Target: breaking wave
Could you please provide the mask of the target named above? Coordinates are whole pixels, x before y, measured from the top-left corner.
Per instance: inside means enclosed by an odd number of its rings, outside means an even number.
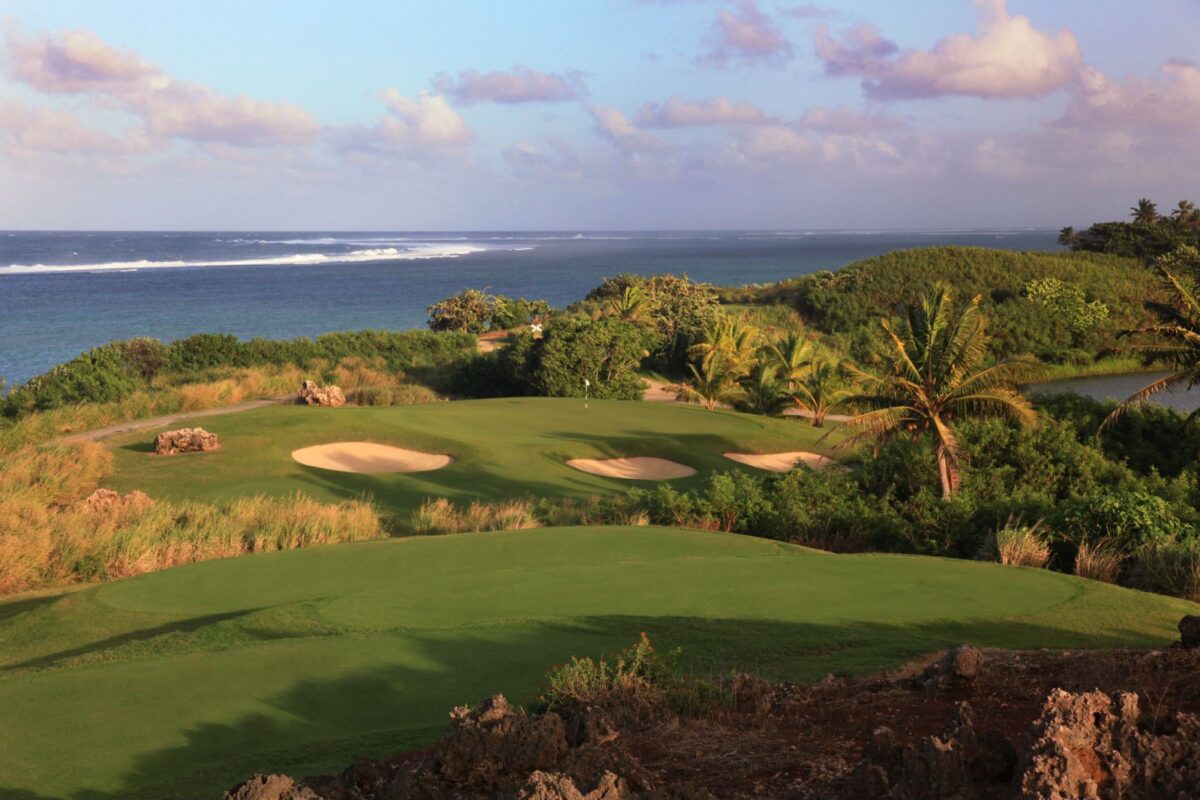
[[[120,261],[85,264],[32,265],[12,264],[7,267],[0,267],[0,274],[26,274],[37,273],[127,271],[149,269],[248,266],[312,265],[321,264],[356,263],[376,261],[417,260],[461,257],[490,249],[479,245],[431,245],[401,249],[394,247],[366,248],[342,253],[314,253],[279,256],[213,260],[148,260]]]

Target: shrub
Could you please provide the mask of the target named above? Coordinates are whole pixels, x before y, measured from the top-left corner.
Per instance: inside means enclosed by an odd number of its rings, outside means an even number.
[[[439,301],[428,308],[429,326],[433,331],[456,331],[475,334],[482,333],[489,329],[498,298],[476,289],[468,289]]]
[[[1111,546],[1127,553],[1152,545],[1173,541],[1183,532],[1183,525],[1165,500],[1144,491],[1130,491],[1092,494],[1077,501],[1065,515],[1062,525],[1065,533],[1072,542],[1105,538],[1111,542]]]
[[[114,342],[113,346],[118,350],[127,367],[131,372],[144,380],[149,380],[156,376],[167,364],[169,357],[169,347],[158,339],[147,337],[136,337],[136,338]]]
[[[1074,574],[1081,577],[1108,583],[1117,583],[1124,561],[1123,554],[1104,539],[1094,544],[1085,540],[1079,544],[1075,561]]]
[[[1042,277],[1033,280],[1026,284],[1024,291],[1029,300],[1047,312],[1051,316],[1050,324],[1058,324],[1066,326],[1072,333],[1079,334],[1092,329],[1108,318],[1109,310],[1105,304],[1097,300],[1088,300],[1083,290],[1076,285],[1067,283],[1055,277]]]
[[[1026,525],[1011,520],[1007,525],[997,531],[989,538],[981,555],[990,560],[995,560],[1004,565],[1044,568],[1049,561],[1051,553],[1049,546],[1039,533],[1040,523]]]
[[[201,333],[170,343],[167,354],[167,364],[170,369],[181,372],[193,372],[221,366],[246,366],[248,361],[237,337],[231,334]]]
[[[496,302],[493,308],[490,323],[490,328],[502,330],[513,329],[531,322],[536,319],[543,319],[549,317],[552,312],[551,306],[545,300],[538,300],[530,301],[523,298],[513,299],[500,296],[496,298]]]
[[[662,654],[654,648],[647,634],[642,631],[639,641],[611,660],[602,656],[598,659],[573,657],[566,663],[548,672],[544,688],[535,705],[536,710],[572,714],[591,708],[601,708],[623,723],[645,722],[672,712],[695,713],[713,708],[720,700],[719,690],[706,682],[687,677],[680,668],[681,651],[677,649]]]
[[[1200,603],[1200,541],[1193,539],[1188,541],[1159,543],[1143,549],[1136,554],[1130,576],[1130,583],[1137,588],[1176,596]]]
[[[82,402],[115,402],[127,397],[139,388],[139,379],[126,363],[119,348],[112,343],[88,351],[13,389],[4,401],[4,414],[14,417]]]
[[[646,388],[636,372],[647,352],[645,333],[639,327],[616,319],[591,320],[579,316],[554,321],[537,351],[536,384],[542,394],[559,397],[583,397],[586,391],[596,399],[641,399]],[[585,387],[585,380],[590,382],[590,388]]]

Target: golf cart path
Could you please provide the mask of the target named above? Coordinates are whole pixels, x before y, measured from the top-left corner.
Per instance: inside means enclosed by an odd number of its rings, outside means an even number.
[[[183,411],[170,414],[118,423],[100,428],[66,435],[59,439],[63,442],[94,441],[121,434],[158,427],[189,419],[207,417],[250,410],[283,403],[292,400],[294,396],[290,395],[258,399],[231,405],[192,411]]]

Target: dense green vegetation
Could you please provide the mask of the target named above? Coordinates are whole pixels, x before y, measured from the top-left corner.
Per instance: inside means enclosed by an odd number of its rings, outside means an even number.
[[[532,700],[545,669],[574,655],[614,654],[646,630],[661,649],[683,648],[684,669],[711,675],[744,668],[769,678],[813,680],[829,672],[859,673],[891,666],[928,650],[964,642],[1001,647],[1096,647],[1164,645],[1174,637],[1173,625],[1195,605],[1046,572],[970,562],[874,555],[836,556],[752,538],[653,528],[572,528],[424,538],[334,546],[207,562],[69,594],[0,602],[0,730],[20,732],[6,738],[0,766],[0,795],[9,798],[210,798],[254,771],[310,774],[336,770],[357,758],[390,754],[427,743],[444,728],[450,707],[501,691],[516,701]]]
[[[1059,242],[1073,250],[1106,253],[1142,259],[1157,258],[1186,245],[1196,246],[1200,241],[1200,210],[1191,201],[1181,200],[1168,214],[1161,214],[1153,201],[1142,197],[1130,210],[1131,220],[1095,223],[1082,232],[1076,232],[1071,226],[1060,230]]]
[[[149,456],[154,432],[142,432],[111,440],[116,470],[107,484],[121,491],[140,489],[154,497],[213,501],[260,494],[281,498],[299,490],[326,502],[369,496],[402,527],[407,527],[409,516],[427,497],[447,497],[457,502],[531,496],[584,498],[592,494],[612,494],[630,486],[628,482],[594,476],[572,469],[564,463],[570,458],[604,458],[649,455],[677,460],[698,469],[698,476],[673,482],[682,487],[699,486],[712,471],[741,468],[722,456],[726,452],[770,452],[799,449],[826,450],[829,444],[817,442],[819,432],[794,420],[781,420],[668,404],[592,401],[586,410],[581,399],[514,398],[383,408],[319,408],[277,406],[206,419],[205,427],[221,436],[222,448],[199,457],[165,459]],[[366,440],[455,456],[456,462],[438,471],[407,474],[352,474],[304,467],[289,457],[294,449],[329,442]]]
[[[429,327],[435,331],[456,331],[462,333],[478,334],[493,330],[506,330],[550,315],[552,308],[543,300],[530,301],[523,298],[515,299],[500,295],[492,295],[477,289],[468,289],[442,300],[429,307]]]
[[[903,437],[932,439],[943,499],[950,499],[961,482],[962,457],[955,428],[962,420],[1006,418],[1026,427],[1038,422],[1030,403],[1017,390],[1018,384],[1037,376],[1037,364],[1029,359],[1008,359],[985,367],[991,341],[979,307],[981,298],[977,296],[960,309],[955,308],[949,290],[942,289],[907,309],[904,326],[896,331],[885,318],[882,325],[890,343],[885,355],[892,366],[878,376],[850,366],[860,390],[846,399],[846,403],[861,411],[846,423],[858,432],[843,443],[848,446],[869,438],[878,442]]]
[[[1004,251],[965,247],[943,247],[895,252],[855,263],[835,272],[821,272],[773,285],[723,289],[720,296],[727,302],[784,304],[796,309],[809,327],[826,337],[830,345],[862,364],[870,366],[883,336],[877,321],[882,317],[896,318],[903,306],[945,285],[963,300],[981,295],[981,311],[987,317],[997,359],[1030,354],[1048,363],[1091,364],[1102,354],[1119,346],[1118,332],[1139,326],[1147,319],[1142,303],[1157,291],[1149,271],[1132,259],[1095,253],[1060,254]],[[1073,294],[1090,314],[1063,315],[1060,308]],[[1046,298],[1046,279],[1059,282],[1053,301]]]
[[[138,391],[212,380],[240,368],[263,366],[313,368],[319,373],[330,372],[339,361],[350,358],[372,360],[393,373],[402,373],[422,382],[435,384],[447,368],[475,352],[475,338],[467,334],[436,334],[424,331],[360,331],[323,334],[313,339],[274,340],[264,339],[240,340],[229,334],[199,334],[168,343],[149,338],[116,341],[93,349],[14,388],[0,404],[4,417],[15,418],[75,404],[117,402]]]

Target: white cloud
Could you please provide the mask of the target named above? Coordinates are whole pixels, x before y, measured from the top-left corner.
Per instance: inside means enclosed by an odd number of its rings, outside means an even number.
[[[815,31],[816,51],[828,74],[863,76],[863,89],[869,96],[884,100],[960,95],[988,98],[1038,98],[1076,82],[1084,64],[1079,44],[1071,31],[1064,29],[1051,36],[1036,29],[1028,17],[1008,14],[1005,0],[975,0],[980,23],[980,34],[956,34],[942,39],[930,50],[900,50],[895,43],[882,37],[874,27],[863,23],[844,32],[840,38],[832,37],[824,26]]]

